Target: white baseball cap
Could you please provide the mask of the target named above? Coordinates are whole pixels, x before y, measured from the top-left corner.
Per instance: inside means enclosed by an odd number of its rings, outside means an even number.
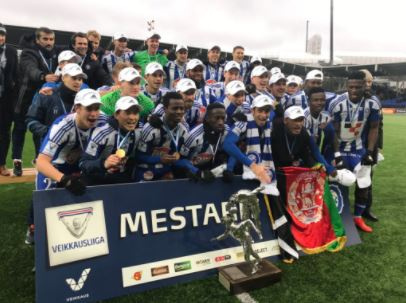
[[[256,57],[255,55],[251,57],[250,62],[250,63],[259,62],[262,64],[262,60],[261,57],[257,56]]]
[[[276,73],[281,73],[281,69],[278,67],[274,67],[270,69],[270,71],[271,75],[272,75]]]
[[[273,73],[269,81],[269,85],[275,84],[276,83],[280,80],[282,79],[286,80],[286,78],[284,74],[282,73],[275,73],[274,75]]]
[[[182,44],[178,44],[176,48],[175,52],[177,52],[181,50],[185,50],[188,51],[188,50],[187,46]]]
[[[156,62],[151,62],[146,66],[145,71],[145,75],[152,75],[153,73],[157,71],[162,71],[163,73],[163,69],[162,65]]]
[[[262,76],[265,72],[269,77],[269,73],[266,67],[261,65],[256,66],[252,71],[251,74],[251,79],[256,76]]]
[[[60,63],[63,61],[68,61],[74,59],[74,62],[71,63],[78,63],[81,61],[81,57],[72,51],[70,50],[64,50],[66,51],[62,51],[58,56],[58,63]]]
[[[234,61],[229,61],[225,66],[224,71],[229,71],[234,68],[238,69],[239,71],[240,69],[240,64],[238,62]]]
[[[127,40],[128,40],[127,34],[126,36],[124,33],[121,33],[117,32],[113,35],[113,38],[114,40],[118,40],[123,38]]]
[[[65,65],[62,70],[62,76],[68,75],[73,77],[74,76],[81,76],[85,79],[87,79],[87,75],[84,73],[82,69],[78,64],[74,63],[69,63]]]
[[[246,92],[244,83],[243,82],[238,80],[235,80],[228,83],[225,90],[227,96],[228,95],[234,95],[238,92],[242,91]]]
[[[323,72],[320,70],[311,70],[311,71],[307,73],[305,80],[319,80],[323,81]]]
[[[304,112],[302,108],[303,107],[297,106],[291,106],[287,108],[284,113],[284,118],[288,118],[293,120],[298,118],[300,117],[304,117]]]
[[[303,81],[301,77],[294,75],[289,75],[287,78],[287,85],[294,83],[295,84],[299,85],[303,84]]]
[[[121,70],[119,74],[118,79],[120,82],[125,81],[129,82],[137,78],[141,78],[141,76],[137,70],[135,68],[131,67],[127,67],[122,70]]]
[[[192,80],[188,78],[182,78],[184,79],[180,79],[176,85],[176,92],[182,92],[184,93],[192,89],[195,89],[196,91],[196,86],[193,80]]]
[[[78,92],[75,97],[74,102],[75,105],[79,104],[86,107],[91,105],[94,104],[102,104],[100,94],[96,91],[92,89],[86,88],[88,89],[83,89]]]
[[[270,106],[274,107],[274,102],[269,96],[265,95],[257,95],[253,100],[251,106],[252,110],[254,108],[260,108],[266,106]]]
[[[119,110],[126,110],[130,108],[130,107],[137,106],[140,110],[141,108],[141,107],[136,99],[132,97],[128,96],[124,96],[119,99],[118,100],[115,105],[115,112],[117,112]]]
[[[186,67],[186,71],[189,70],[193,70],[195,67],[200,66],[204,67],[204,65],[202,61],[198,59],[192,59],[187,63]]]

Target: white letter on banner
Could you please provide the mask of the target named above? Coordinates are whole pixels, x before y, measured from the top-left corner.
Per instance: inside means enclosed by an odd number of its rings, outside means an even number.
[[[212,203],[208,203],[206,206],[204,217],[203,226],[208,225],[209,218],[213,217],[218,225],[221,222],[217,212],[217,210],[214,204]]]
[[[172,225],[171,228],[173,230],[180,230],[184,228],[186,224],[186,220],[183,216],[179,215],[176,215],[176,212],[183,212],[185,208],[181,207],[175,207],[170,210],[170,216],[171,220],[179,222],[179,224],[177,225]]]
[[[166,214],[166,209],[161,209],[157,210],[152,210],[151,212],[151,216],[152,232],[155,233],[164,232],[168,230],[167,227],[158,227],[158,224],[161,223],[166,222],[166,217],[162,218],[158,218],[158,215],[161,214]]]
[[[221,202],[222,213],[222,217],[224,217],[227,213],[228,215],[228,211],[226,210],[226,206],[228,202],[227,201],[225,202]]]
[[[142,226],[142,231],[143,235],[148,234],[148,229],[147,225],[145,212],[136,212],[135,216],[133,221],[130,213],[121,214],[121,222],[120,227],[121,225],[120,232],[120,237],[123,238],[127,236],[126,229],[127,224],[128,224],[129,230],[132,232],[137,232],[139,226],[141,222]]]
[[[201,209],[202,207],[202,205],[191,205],[193,206],[188,206],[184,209],[189,210],[191,210],[192,214],[193,227],[197,227],[198,225],[197,213],[197,209]]]

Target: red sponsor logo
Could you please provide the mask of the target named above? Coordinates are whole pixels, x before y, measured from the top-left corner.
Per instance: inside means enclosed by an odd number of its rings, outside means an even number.
[[[163,266],[159,267],[151,268],[151,275],[154,276],[166,274],[170,273],[169,272],[169,266]]]
[[[231,256],[229,255],[222,255],[224,256],[219,256],[215,257],[215,262],[221,262],[231,259]]]
[[[133,275],[133,279],[137,281],[141,280],[142,276],[142,271],[137,271],[139,272],[135,272]]]

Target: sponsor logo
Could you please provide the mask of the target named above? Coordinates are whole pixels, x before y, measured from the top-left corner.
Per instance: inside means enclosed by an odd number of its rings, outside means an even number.
[[[66,281],[66,282],[71,289],[71,290],[75,292],[80,290],[83,288],[85,281],[86,281],[91,270],[91,268],[87,268],[82,271],[81,275],[77,281],[75,279],[71,278],[67,278]]]
[[[70,210],[66,211],[61,211],[57,213],[59,220],[64,224],[66,228],[72,236],[79,239],[85,232],[89,221],[93,213],[93,207],[86,207],[88,208],[83,208]]]
[[[259,253],[263,253],[267,252],[267,248],[266,247],[262,247],[262,248],[255,249],[254,251],[259,254]]]
[[[196,261],[196,265],[204,266],[205,265],[209,265],[211,263],[210,258],[206,258],[204,259],[203,259]]]
[[[182,271],[189,270],[192,268],[191,263],[190,261],[185,261],[183,262],[175,263],[174,266],[175,273],[176,272]]]
[[[156,276],[166,274],[170,273],[169,272],[169,266],[165,265],[167,266],[163,266],[151,268],[151,274],[152,276]]]
[[[214,258],[215,262],[221,262],[231,259],[231,256],[229,255],[225,255],[221,256],[218,256]]]
[[[142,271],[137,271],[139,272],[134,272],[133,277],[134,280],[138,281],[142,279]]]

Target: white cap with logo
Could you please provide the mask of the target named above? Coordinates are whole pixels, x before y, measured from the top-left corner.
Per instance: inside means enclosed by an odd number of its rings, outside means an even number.
[[[100,94],[96,91],[92,89],[82,89],[77,93],[75,97],[74,102],[75,105],[79,104],[86,107],[95,104],[102,104]]]
[[[76,76],[80,76],[85,79],[87,79],[87,75],[84,73],[82,69],[78,64],[74,63],[69,63],[65,65],[62,70],[62,76],[68,75],[73,77]]]
[[[162,71],[163,73],[163,69],[162,65],[156,62],[151,62],[146,66],[145,71],[145,75],[151,75],[157,71]]]
[[[258,56],[256,56],[255,55],[251,57],[250,62],[251,63],[258,62],[262,64],[262,58]]]
[[[239,92],[241,91],[246,92],[244,83],[243,82],[238,80],[235,80],[228,83],[225,90],[227,96],[228,95],[234,95]]]
[[[127,34],[126,36],[124,33],[122,33],[116,32],[113,37],[114,40],[124,39],[128,40]]]
[[[323,72],[319,70],[313,70],[309,72],[308,72],[306,76],[305,80],[318,80],[323,81]]]
[[[188,51],[188,50],[187,46],[182,44],[178,44],[176,47],[176,48],[175,52],[179,52],[180,50],[184,50]]]
[[[272,100],[269,96],[265,95],[257,95],[253,100],[251,106],[252,110],[254,108],[260,108],[265,106],[269,106],[274,107],[274,100]]]
[[[263,75],[263,74],[267,74],[268,77],[269,75],[269,73],[266,67],[261,65],[256,66],[252,71],[251,74],[251,80],[254,77],[258,76],[259,77]]]
[[[137,70],[135,68],[131,67],[127,67],[122,70],[121,70],[119,74],[118,79],[120,82],[125,81],[129,82],[137,78],[141,78],[141,76]]]
[[[304,112],[302,108],[303,107],[297,106],[291,106],[287,108],[284,113],[284,118],[288,118],[293,120],[298,118],[303,117],[304,119]]]
[[[240,64],[238,62],[234,61],[229,61],[225,66],[224,71],[229,71],[234,68],[238,69],[239,71],[240,69]]]
[[[58,56],[58,63],[60,63],[63,61],[68,61],[73,59],[74,62],[71,63],[78,63],[81,61],[81,57],[72,51],[70,50],[64,50],[66,51],[62,51]]]
[[[272,75],[276,73],[281,73],[281,69],[278,67],[274,67],[270,69],[270,71],[271,75]]]
[[[287,78],[287,85],[292,84],[302,85],[303,83],[303,81],[301,77],[294,75],[289,75]]]
[[[117,112],[119,110],[124,110],[124,111],[130,108],[131,107],[136,106],[140,109],[141,108],[138,102],[135,98],[128,96],[124,96],[119,99],[118,100],[115,105],[115,112]]]
[[[269,81],[269,85],[275,84],[276,83],[280,80],[282,80],[280,79],[286,80],[286,78],[284,74],[282,73],[275,73],[274,75],[273,73]]]
[[[204,65],[202,61],[198,59],[192,59],[187,63],[186,67],[186,71],[188,70],[192,70],[198,66],[200,66],[204,67]]]
[[[184,79],[180,79],[176,85],[176,92],[180,92],[184,93],[192,89],[196,90],[196,86],[193,80],[186,78],[182,78]]]

